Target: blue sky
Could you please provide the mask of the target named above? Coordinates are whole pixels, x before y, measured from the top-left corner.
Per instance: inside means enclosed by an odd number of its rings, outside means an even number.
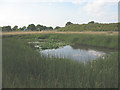
[[[55,27],[58,26],[59,26],[63,27],[66,23],[66,22],[70,21],[74,23],[80,23],[78,24],[87,23],[92,20],[94,21],[104,23],[111,23],[118,22],[118,0],[0,0],[0,21],[0,26],[10,25],[13,27],[14,25],[23,26],[28,26],[28,24],[32,24],[32,23],[36,25],[38,24]]]

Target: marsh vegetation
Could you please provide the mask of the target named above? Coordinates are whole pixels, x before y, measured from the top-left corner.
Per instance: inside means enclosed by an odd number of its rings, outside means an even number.
[[[102,34],[98,35],[80,34],[37,34],[33,35],[26,35],[8,36],[4,36],[3,39],[3,52],[2,50],[3,56],[3,88],[117,88],[118,86],[118,50],[117,52],[118,46],[118,36],[116,35],[106,35]],[[35,45],[41,46],[42,50],[51,49],[57,49],[64,46],[69,45],[73,46],[73,49],[77,49],[81,47],[87,47],[86,50],[88,50],[93,47],[97,50],[101,50],[110,52],[109,53],[109,55],[105,55],[104,58],[99,58],[89,61],[87,61],[85,65],[83,62],[78,62],[78,61],[66,58],[47,57],[38,52],[38,48],[35,47]],[[34,42],[37,41],[37,43],[27,43],[30,42]]]

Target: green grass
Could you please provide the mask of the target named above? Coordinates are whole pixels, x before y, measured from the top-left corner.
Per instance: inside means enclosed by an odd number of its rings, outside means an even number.
[[[110,56],[106,56],[104,60],[102,59],[94,60],[91,62],[89,62],[85,65],[76,61],[67,59],[62,59],[52,58],[52,59],[41,56],[36,50],[30,47],[27,43],[32,37],[32,42],[36,37],[35,41],[39,37],[41,36],[39,35],[35,35],[27,36],[17,36],[13,37],[3,38],[3,52],[2,50],[3,56],[3,88],[58,88],[56,87],[63,88],[90,88],[117,88],[118,86],[118,54],[117,52],[111,53],[111,55]],[[50,39],[50,37],[56,39],[62,40],[66,40],[71,42],[82,42],[83,39],[80,38],[83,36],[71,35],[73,36],[67,35],[53,35],[55,36],[48,35]],[[113,40],[108,43],[102,43],[109,46],[108,44],[114,42],[115,37],[113,37],[114,38],[111,38]],[[102,36],[98,36],[98,41],[103,40]],[[73,40],[78,36],[78,40],[74,41]],[[86,35],[82,37],[86,37],[88,39],[87,35]],[[116,43],[113,43],[114,48],[115,46]],[[90,37],[95,37],[96,36],[92,36]],[[96,37],[95,40],[96,41],[97,41]]]
[[[74,24],[63,27],[57,30],[57,29],[55,30],[60,31],[118,31],[118,23],[104,24],[99,24],[101,23],[97,24],[99,23],[96,23],[92,24]]]
[[[35,41],[33,40],[38,40],[42,38],[47,39],[47,42],[50,42],[54,44],[52,45],[53,44],[49,45],[47,45],[51,43],[47,43],[41,46],[44,46],[44,48],[46,47],[47,49],[47,46],[51,48],[53,48],[53,45],[57,47],[59,47],[59,45],[53,43],[59,42],[72,45],[77,44],[77,45],[81,45],[86,46],[84,45],[88,46],[99,47],[105,48],[118,49],[118,35],[113,35],[97,34],[98,35],[94,34],[96,35],[92,34],[93,35],[89,34],[37,34],[39,35],[35,34],[37,35],[30,35],[22,36],[18,36],[18,38],[22,39],[26,39],[31,41],[31,40]]]

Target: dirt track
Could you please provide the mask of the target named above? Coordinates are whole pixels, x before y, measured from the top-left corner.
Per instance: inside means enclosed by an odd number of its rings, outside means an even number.
[[[26,31],[21,31],[19,32],[6,32],[0,33],[0,35],[18,35],[31,34],[47,34],[51,33],[55,34],[53,33],[64,34],[83,34],[81,33],[88,34],[101,34],[114,35],[118,35],[118,32],[106,31],[107,32],[100,31],[94,32],[90,31],[82,32],[62,32],[48,31],[32,31],[24,32]]]

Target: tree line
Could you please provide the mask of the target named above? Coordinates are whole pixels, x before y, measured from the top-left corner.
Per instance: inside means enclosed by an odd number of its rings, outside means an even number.
[[[8,25],[9,26],[4,26],[2,27],[2,31],[24,31],[25,28],[27,31],[38,31],[47,30],[51,30],[55,29],[56,30],[61,28],[63,27],[57,26],[54,28],[50,26],[51,27],[44,26],[39,24],[36,26],[33,24],[28,25],[27,27],[25,26],[18,28],[18,26],[16,24],[12,29],[12,27]],[[74,23],[68,22],[64,25],[67,25],[65,26],[70,25]]]
[[[118,27],[120,24],[120,23],[98,23],[93,21],[89,21],[91,22],[88,22],[88,24],[73,24],[72,22],[68,22],[64,25],[66,26],[64,27],[57,26],[54,28],[50,26],[51,27],[44,26],[39,24],[35,26],[34,24],[29,24],[27,27],[25,26],[18,28],[18,26],[17,25],[12,28],[10,27],[12,26],[4,26],[2,27],[2,31],[24,31],[25,28],[27,31],[41,31],[50,30],[65,31],[118,31]]]
[[[12,31],[24,31],[26,29],[28,31],[38,31],[49,30],[53,30],[53,27],[49,26],[51,27],[44,26],[39,24],[35,26],[34,24],[29,24],[27,27],[25,26],[17,28],[19,27],[16,25],[12,28],[12,27],[8,25],[9,26],[4,26],[2,27],[2,31],[9,31],[7,32]],[[57,26],[56,28],[58,28]]]

